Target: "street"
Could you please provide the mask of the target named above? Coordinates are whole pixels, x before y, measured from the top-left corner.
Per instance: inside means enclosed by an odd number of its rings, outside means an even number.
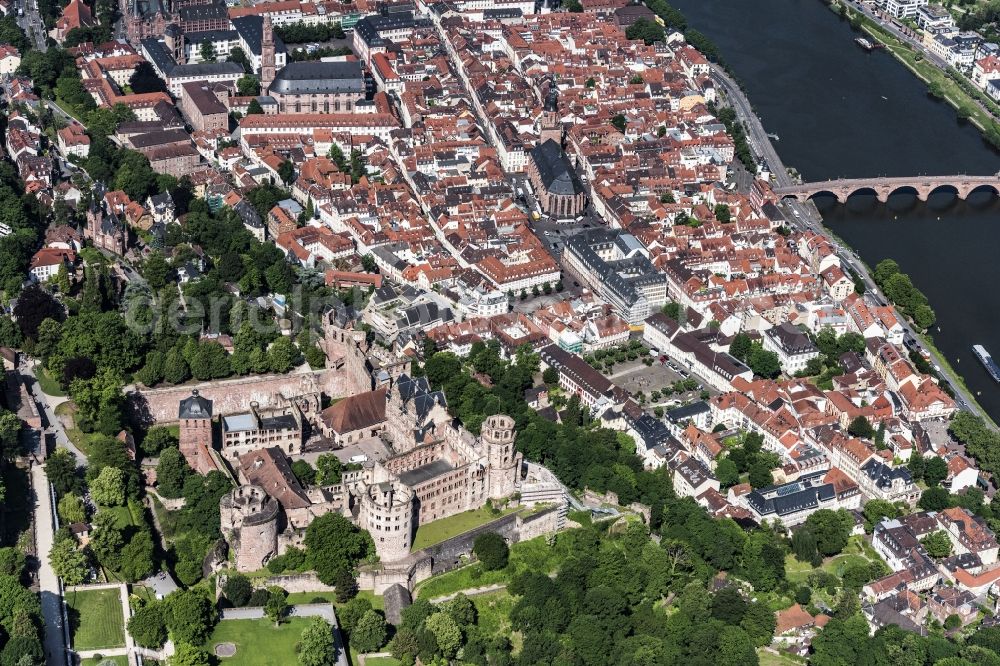
[[[712,65],[712,77],[719,85],[745,128],[751,149],[758,161],[766,163],[778,186],[789,186],[793,182],[749,102],[737,85],[720,67]],[[992,420],[978,404],[959,378],[935,349],[926,347],[908,321],[897,310],[896,315],[904,329],[904,339],[913,341],[913,349],[926,352],[943,379],[951,389],[959,406],[982,418],[987,425],[996,428]],[[861,277],[867,292],[878,305],[887,305],[864,263],[848,248],[841,246],[837,239],[831,239],[842,265]],[[793,200],[784,200],[781,205],[792,214],[786,216],[792,226],[802,231],[825,233],[821,218],[811,205]]]
[[[59,580],[49,563],[48,555],[52,547],[55,529],[54,516],[50,487],[43,465],[37,464],[31,468],[31,482],[35,502],[34,519],[39,566],[38,576],[42,614],[45,622],[45,640],[46,664],[52,666],[66,663],[66,654],[65,633],[62,592]]]
[[[45,33],[45,28],[38,10],[37,0],[22,0],[24,13],[23,16],[18,16],[17,21],[18,24],[32,42],[35,49],[43,52],[47,50],[47,37]]]

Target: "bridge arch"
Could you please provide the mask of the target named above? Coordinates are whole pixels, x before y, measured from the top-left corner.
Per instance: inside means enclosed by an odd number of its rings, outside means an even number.
[[[873,195],[881,201],[880,192],[874,187],[866,185],[863,186],[851,188],[845,199],[859,195]]]
[[[1000,197],[1000,189],[995,185],[987,183],[981,183],[979,184],[970,184],[969,188],[964,193],[963,198],[967,198],[972,194],[976,192],[986,191],[991,193],[995,197]]]
[[[894,188],[889,191],[888,196],[891,196],[899,194],[907,194],[914,195],[922,199],[920,190],[916,186],[907,184],[905,185],[901,185]]]
[[[831,197],[838,203],[842,203],[846,202],[846,196],[833,190],[825,189],[819,189],[814,191],[808,192],[805,196],[806,199],[811,200],[820,197],[820,198]]]
[[[942,183],[931,188],[927,195],[929,196],[938,193],[947,192],[958,198],[964,198],[964,196],[957,186],[949,183]]]

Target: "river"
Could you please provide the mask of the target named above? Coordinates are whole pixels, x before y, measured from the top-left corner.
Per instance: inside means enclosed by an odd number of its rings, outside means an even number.
[[[768,132],[779,135],[775,147],[786,165],[797,168],[806,180],[884,175],[943,174],[991,174],[1000,170],[1000,156],[984,142],[974,126],[958,123],[952,107],[927,97],[925,85],[885,51],[865,52],[852,41],[858,35],[819,0],[671,0],[693,27],[712,39],[744,88]],[[927,296],[936,313],[940,332],[934,331],[935,343],[995,420],[1000,422],[1000,388],[977,362],[970,349],[973,344],[982,344],[1000,359],[1000,291],[996,284],[1000,238],[1000,200],[978,192],[966,202],[940,192],[923,205],[912,195],[894,195],[886,205],[876,203],[874,195],[852,197],[845,206],[828,198],[816,200],[826,226],[850,245],[871,268],[884,258],[893,258]]]

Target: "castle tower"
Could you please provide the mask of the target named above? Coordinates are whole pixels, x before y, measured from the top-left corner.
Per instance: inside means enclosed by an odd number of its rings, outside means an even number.
[[[261,50],[261,70],[260,81],[262,94],[267,94],[276,74],[275,57],[275,48],[272,23],[269,15],[265,15],[263,19]]]
[[[372,537],[378,555],[383,562],[393,562],[404,558],[409,555],[414,525],[413,504],[413,492],[408,488],[396,482],[385,482],[369,485],[362,482],[359,485],[359,506],[358,526],[368,531]]]
[[[179,426],[179,448],[190,466],[198,473],[205,474],[212,470],[217,469],[216,465],[209,451],[212,447],[212,401],[200,396],[198,390],[193,390],[190,397],[180,401],[178,414]]]
[[[258,571],[277,553],[279,505],[275,499],[268,496],[260,486],[250,484],[237,487],[220,499],[220,528],[234,555],[235,563],[237,571]]]
[[[554,81],[550,81],[549,88],[543,107],[543,111],[540,120],[539,145],[543,144],[549,139],[551,139],[562,146],[563,134],[563,130],[559,115],[558,104],[558,89]]]
[[[481,432],[481,440],[486,449],[488,468],[487,488],[489,499],[498,499],[508,497],[515,492],[515,485],[522,458],[520,453],[515,452],[515,422],[510,416],[500,414],[488,417],[483,424]]]

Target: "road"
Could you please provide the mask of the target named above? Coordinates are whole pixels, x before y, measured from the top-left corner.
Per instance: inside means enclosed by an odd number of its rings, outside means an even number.
[[[717,82],[745,128],[750,145],[756,159],[767,164],[778,186],[791,186],[793,182],[749,102],[736,83],[721,68],[712,65],[712,78]],[[989,415],[978,405],[972,394],[937,351],[924,345],[919,336],[902,314],[896,311],[897,318],[904,327],[904,337],[915,350],[927,352],[940,375],[953,392],[960,407],[980,417],[991,427],[996,427]],[[866,291],[879,306],[887,304],[864,263],[848,248],[831,238],[841,264],[860,276],[866,287]],[[825,234],[821,217],[811,204],[789,200],[783,202],[783,208],[792,214],[786,216],[792,226],[802,230]]]
[[[47,395],[42,391],[35,375],[35,365],[37,361],[26,357],[19,368],[19,372],[30,380],[26,382],[28,390],[43,415],[43,439],[48,434],[53,434],[56,439],[56,445],[68,450],[76,456],[77,465],[81,467],[87,465],[87,456],[71,442],[55,412],[56,407],[68,399]]]
[[[22,0],[23,3],[24,15],[17,18],[17,23],[32,42],[34,48],[40,51],[46,51],[48,47],[45,29],[38,9],[37,0]]]
[[[43,465],[33,465],[31,471],[31,480],[35,503],[34,510],[34,521],[39,567],[38,575],[42,614],[45,621],[45,639],[46,663],[50,666],[67,663],[62,592],[59,580],[49,563],[48,556],[53,544],[55,528],[53,509],[49,483]]]

